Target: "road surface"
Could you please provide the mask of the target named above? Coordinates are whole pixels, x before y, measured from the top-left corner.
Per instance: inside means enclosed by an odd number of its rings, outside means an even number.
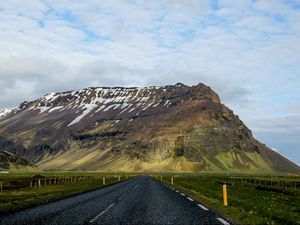
[[[166,186],[156,181],[149,177],[136,177],[132,179],[93,191],[38,206],[8,215],[0,218],[0,225],[74,225],[85,224],[89,225],[104,224],[111,225],[118,224],[127,225],[160,224],[165,225],[170,224],[191,225],[195,224],[200,225],[204,225],[216,224],[220,225],[229,224],[228,222],[211,210],[205,207],[188,196],[171,187]]]

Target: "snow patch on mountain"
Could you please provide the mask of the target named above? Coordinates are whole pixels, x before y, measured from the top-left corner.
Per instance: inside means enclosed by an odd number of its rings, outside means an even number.
[[[46,114],[51,113],[51,115],[62,112],[73,114],[76,112],[75,118],[72,119],[68,126],[71,126],[80,122],[84,117],[92,117],[104,113],[106,114],[111,113],[116,113],[121,117],[128,114],[138,115],[144,111],[158,106],[169,107],[171,104],[167,97],[162,98],[157,96],[161,93],[165,93],[164,87],[155,86],[151,87],[142,88],[138,87],[127,88],[117,87],[105,87],[89,88],[58,93],[52,92],[32,102],[26,104],[22,109],[26,110],[35,111],[39,114]]]
[[[80,122],[81,119],[87,115],[94,109],[98,106],[96,103],[97,102],[94,98],[91,102],[92,103],[86,104],[84,105],[84,109],[85,109],[82,114],[73,120],[68,126],[70,126],[79,122]]]
[[[1,108],[0,109],[0,118],[1,118],[7,115],[13,111],[13,109]]]

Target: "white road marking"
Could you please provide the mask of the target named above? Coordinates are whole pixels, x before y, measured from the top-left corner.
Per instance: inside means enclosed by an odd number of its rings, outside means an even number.
[[[90,223],[91,223],[95,222],[98,218],[105,214],[108,210],[114,206],[114,204],[112,204],[108,206],[105,210],[100,213],[94,218],[91,220],[90,219]]]
[[[119,199],[119,201],[123,199],[125,196],[133,191],[137,188],[138,188],[139,185],[137,185],[129,191],[123,194]]]
[[[228,222],[221,218],[216,218],[225,225],[230,225]],[[183,193],[181,193],[177,190],[173,188],[166,185],[164,185],[170,189],[174,190],[178,193],[180,193],[180,195],[185,196],[187,196]],[[206,211],[210,210],[201,204],[197,204],[198,206],[199,207],[204,210]],[[192,198],[188,197],[187,198],[188,200],[193,201],[194,201]]]
[[[208,209],[204,206],[200,204],[197,204],[199,207],[206,211],[208,211]]]
[[[217,220],[219,220],[222,224],[226,225],[230,225],[230,223],[229,223],[223,219],[221,218],[217,218]]]
[[[225,224],[223,225],[230,225],[230,224],[221,218],[216,218],[221,222]],[[181,193],[177,190],[176,190],[173,188],[166,185],[164,185],[170,189],[174,190],[178,193],[179,193],[183,196],[187,196],[183,193]],[[210,210],[204,206],[200,204],[197,204],[200,208],[206,211]],[[192,198],[188,197],[187,198],[188,200],[193,201],[194,201]]]
[[[195,200],[189,197],[187,197],[187,199],[193,202]]]
[[[125,193],[118,199],[121,200],[129,193]]]

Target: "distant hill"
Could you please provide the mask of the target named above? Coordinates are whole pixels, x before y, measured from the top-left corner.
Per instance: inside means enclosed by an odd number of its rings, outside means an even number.
[[[272,173],[276,172],[294,174],[298,174],[300,170],[298,166],[253,138],[251,132],[239,118],[230,109],[220,102],[219,96],[210,88],[202,84],[191,86],[177,84],[158,87],[133,88],[114,87],[90,88],[59,93],[51,93],[34,101],[22,103],[18,109],[4,117],[0,118],[0,135],[19,147],[6,150],[34,162],[40,168],[48,170],[89,170],[112,171],[192,171],[215,172],[264,173]]]

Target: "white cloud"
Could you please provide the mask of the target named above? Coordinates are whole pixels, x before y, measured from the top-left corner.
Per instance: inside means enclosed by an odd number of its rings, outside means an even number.
[[[148,85],[156,85],[183,82],[191,85],[201,82],[208,84],[220,94],[222,100],[244,119],[257,133],[270,132],[275,137],[280,132],[285,133],[288,128],[300,134],[300,132],[289,125],[290,119],[280,119],[282,126],[275,122],[279,116],[291,117],[292,113],[288,108],[280,107],[289,104],[294,105],[300,98],[299,88],[300,84],[299,74],[300,68],[300,11],[283,1],[220,0],[218,5],[212,6],[211,1],[197,1],[193,0],[183,1],[170,0],[156,1],[141,0],[135,1],[108,1],[100,0],[84,1],[74,0],[48,1],[34,0],[25,3],[14,0],[0,2],[0,89],[0,105],[12,107],[27,99],[33,99],[52,91],[61,91],[95,85],[115,85],[119,86]],[[268,116],[272,118],[269,122],[262,123]],[[265,138],[272,145],[272,137]],[[275,135],[272,129],[279,131]],[[257,118],[261,122],[253,122]]]

